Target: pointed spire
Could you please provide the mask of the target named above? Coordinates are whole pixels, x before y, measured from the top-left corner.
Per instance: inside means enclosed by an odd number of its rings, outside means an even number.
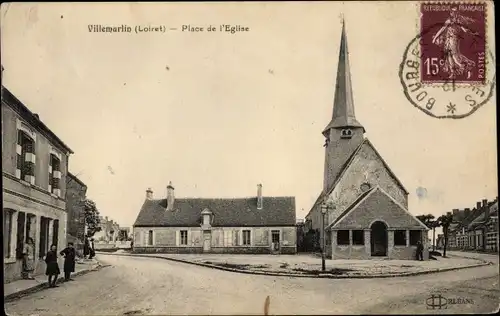
[[[334,100],[333,115],[331,122],[328,125],[323,132],[323,134],[327,135],[330,128],[353,127],[359,127],[365,129],[355,118],[353,97],[348,50],[347,39],[345,29],[345,22],[342,14],[341,18],[342,26],[341,40],[340,45],[338,66],[336,84]]]

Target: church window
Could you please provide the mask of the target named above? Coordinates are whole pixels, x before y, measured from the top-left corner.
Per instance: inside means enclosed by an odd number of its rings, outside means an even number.
[[[337,233],[337,244],[340,245],[348,245],[350,244],[349,239],[349,230],[339,230]]]
[[[364,231],[362,230],[354,230],[352,231],[353,239],[353,245],[364,245]]]
[[[421,242],[422,240],[422,231],[418,230],[411,230],[410,233],[410,245],[417,245],[418,240],[419,241]]]
[[[352,130],[348,129],[344,129],[342,130],[341,131],[341,138],[351,138],[352,136]]]
[[[365,183],[361,184],[360,188],[362,192],[365,192],[371,188],[371,185],[368,183]]]
[[[406,246],[406,231],[404,230],[397,230],[395,231],[394,232],[394,245],[397,246]]]

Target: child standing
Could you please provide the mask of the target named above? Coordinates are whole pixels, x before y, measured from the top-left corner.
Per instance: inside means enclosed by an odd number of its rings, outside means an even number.
[[[56,282],[60,273],[60,271],[57,260],[57,249],[56,245],[52,245],[50,250],[47,254],[45,259],[46,265],[46,274],[48,278],[49,287],[57,287]]]

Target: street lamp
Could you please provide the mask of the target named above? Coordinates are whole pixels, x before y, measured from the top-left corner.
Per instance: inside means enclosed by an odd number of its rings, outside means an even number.
[[[322,220],[322,235],[323,235],[321,248],[322,260],[322,271],[324,271],[326,270],[325,263],[325,251],[326,245],[325,241],[326,237],[325,220],[325,216],[329,210],[329,209],[333,209],[333,207],[330,207],[327,203],[323,203],[321,206]]]

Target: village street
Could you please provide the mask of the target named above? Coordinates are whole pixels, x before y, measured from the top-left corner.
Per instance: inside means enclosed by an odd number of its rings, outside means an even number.
[[[265,297],[269,296],[269,314],[281,314],[402,313],[488,313],[497,309],[499,300],[498,265],[403,278],[373,279],[314,279],[249,275],[222,271],[159,259],[103,255],[98,259],[113,266],[77,278],[75,282],[65,283],[58,288],[45,290],[6,304],[5,308],[9,315],[80,315],[167,314],[264,314]],[[455,305],[448,304],[447,309],[429,310],[425,301],[433,294],[440,294],[448,299],[467,299],[469,304]]]

